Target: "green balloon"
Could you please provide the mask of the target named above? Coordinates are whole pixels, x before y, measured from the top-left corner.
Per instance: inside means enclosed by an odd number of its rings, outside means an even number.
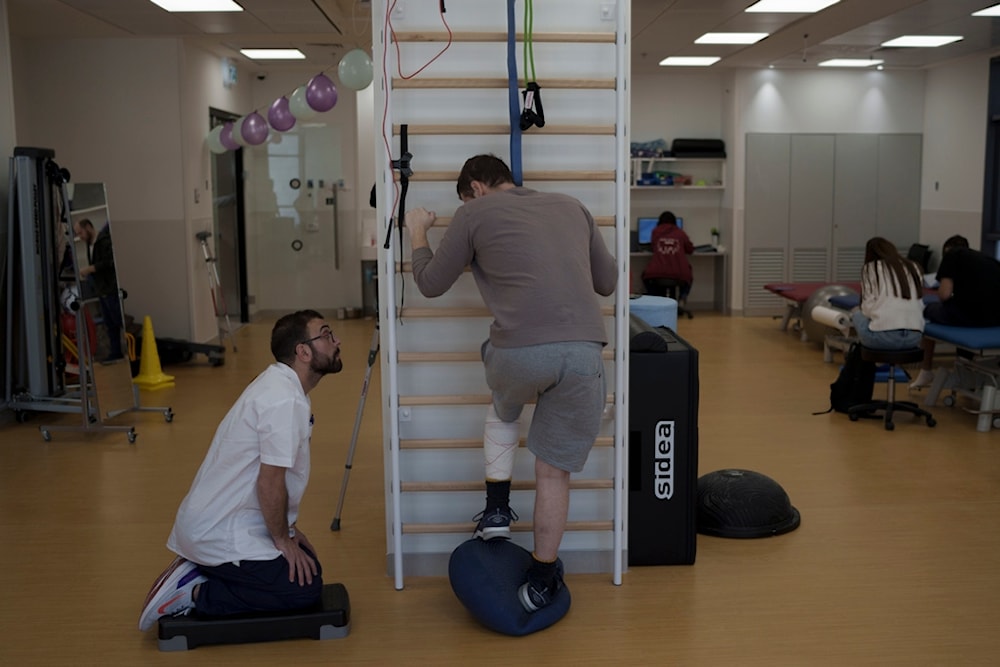
[[[355,49],[344,55],[338,66],[338,75],[341,83],[351,89],[360,91],[369,86],[373,79],[373,72],[372,61],[366,52],[361,49]]]

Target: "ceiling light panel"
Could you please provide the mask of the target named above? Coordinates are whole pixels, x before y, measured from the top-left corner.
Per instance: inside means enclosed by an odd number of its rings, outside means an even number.
[[[290,60],[305,59],[305,55],[298,49],[256,49],[248,48],[246,49],[240,49],[240,53],[253,60]]]
[[[996,17],[1000,16],[1000,3],[983,9],[973,13],[972,16],[985,17]]]
[[[817,63],[821,67],[846,67],[861,68],[880,65],[885,61],[879,59],[858,59],[841,58],[837,59],[832,59]]]
[[[942,36],[920,35],[905,35],[882,43],[881,46],[886,47],[909,47],[920,48],[918,47],[930,48],[937,47],[963,40],[963,36]]]
[[[713,56],[707,57],[694,57],[672,56],[664,59],[659,62],[659,66],[709,66],[719,61],[720,57]]]
[[[149,0],[154,4],[169,12],[242,12],[243,8],[231,0]]]
[[[694,41],[697,44],[735,44],[744,45],[755,44],[768,36],[768,33],[751,33],[729,32],[719,32],[717,33],[706,33]]]
[[[813,13],[818,12],[840,1],[838,0],[762,0],[749,7],[744,11],[754,13]]]

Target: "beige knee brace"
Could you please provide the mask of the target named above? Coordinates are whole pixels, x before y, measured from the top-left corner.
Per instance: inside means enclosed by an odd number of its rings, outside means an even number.
[[[503,422],[498,416],[492,403],[487,410],[484,434],[485,476],[488,481],[503,481],[511,479],[514,463],[514,459],[519,440],[520,425],[518,421],[510,422]]]

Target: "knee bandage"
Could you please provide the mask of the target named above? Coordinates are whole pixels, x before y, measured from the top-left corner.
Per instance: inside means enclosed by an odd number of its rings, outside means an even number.
[[[511,479],[515,455],[519,440],[520,425],[518,421],[510,422],[503,422],[498,416],[492,404],[487,411],[484,433],[485,476],[487,480],[502,481]]]

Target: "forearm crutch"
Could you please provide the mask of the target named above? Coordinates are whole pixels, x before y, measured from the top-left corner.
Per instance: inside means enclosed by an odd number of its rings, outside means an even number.
[[[340,519],[358,438],[360,426],[373,367],[379,350],[379,327],[377,318],[372,338],[368,359],[359,402],[356,415],[350,445],[345,466],[345,470],[335,515],[330,527],[331,531],[340,531]]]

